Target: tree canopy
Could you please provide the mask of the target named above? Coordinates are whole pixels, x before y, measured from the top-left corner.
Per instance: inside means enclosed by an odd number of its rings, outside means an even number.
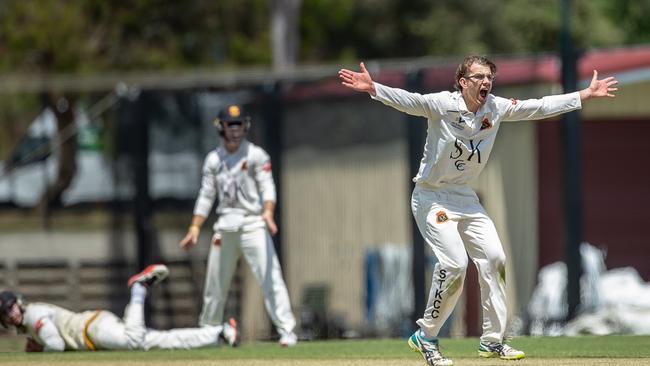
[[[80,75],[142,71],[231,68],[252,65],[269,67],[285,54],[273,51],[274,41],[291,39],[291,59],[294,64],[293,45],[297,43],[295,64],[350,63],[361,60],[434,56],[457,56],[472,53],[488,54],[543,53],[558,52],[560,41],[562,0],[243,0],[199,0],[177,1],[155,0],[5,0],[0,2],[0,74],[47,75],[65,73]],[[575,46],[584,49],[650,42],[650,0],[572,0],[571,19]],[[28,123],[46,106],[56,114],[58,130],[62,131],[75,123],[74,106],[81,96],[54,90],[44,90],[38,95],[14,95],[7,93],[0,100],[0,157],[5,158],[23,134]],[[60,144],[61,160],[56,180],[45,192],[41,206],[46,210],[57,202],[75,174],[76,139],[66,139]],[[297,29],[299,33],[275,32],[271,29]],[[299,12],[283,18],[296,8]]]
[[[181,2],[158,0],[72,0],[64,1],[44,0],[0,1],[0,72],[65,72],[84,73],[149,69],[158,70],[246,65],[269,65],[272,60],[269,12],[271,0],[194,0]],[[297,63],[318,63],[348,61],[360,59],[398,58],[485,53],[555,52],[558,48],[560,23],[561,0],[410,0],[308,0],[302,2],[299,19],[300,42]],[[576,46],[583,48],[604,47],[650,42],[650,0],[574,0],[572,22]]]

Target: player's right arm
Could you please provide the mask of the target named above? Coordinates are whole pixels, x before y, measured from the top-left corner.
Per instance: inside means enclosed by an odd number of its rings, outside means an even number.
[[[441,114],[441,110],[436,94],[423,95],[418,93],[414,93],[398,88],[393,88],[375,82],[376,95],[371,97],[381,102],[386,105],[396,109],[407,114],[432,119]]]
[[[180,247],[184,249],[189,249],[198,242],[201,227],[209,215],[209,212],[213,205],[217,195],[217,182],[216,177],[219,158],[216,151],[212,151],[205,159],[202,171],[202,183],[195,205],[192,220],[185,236],[179,243]]]
[[[43,352],[43,346],[39,343],[35,339],[31,337],[27,337],[25,347],[25,352]]]
[[[42,349],[43,352],[61,352],[65,350],[65,343],[54,323],[51,319],[47,318],[40,318],[37,324],[38,327],[37,332],[38,338],[40,338],[40,342],[36,341],[41,344],[43,348]]]
[[[437,100],[429,95],[426,96],[418,93],[413,93],[402,89],[389,87],[373,81],[368,71],[365,67],[364,63],[360,63],[360,73],[345,69],[340,70],[339,75],[342,85],[356,91],[365,92],[369,93],[372,98],[398,110],[411,115],[424,117],[433,118],[433,114],[441,114]]]
[[[23,325],[32,340],[27,343],[25,349],[28,352],[52,352],[65,350],[65,343],[63,338],[59,332],[52,318],[53,314],[48,308],[39,304],[30,304],[24,314]]]

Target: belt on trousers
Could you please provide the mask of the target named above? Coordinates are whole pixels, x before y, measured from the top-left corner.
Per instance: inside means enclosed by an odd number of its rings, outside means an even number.
[[[85,322],[83,330],[83,338],[86,345],[88,349],[92,351],[96,351],[96,348],[94,344],[88,335],[88,329],[92,322],[98,317],[102,310],[98,310],[93,313],[93,315]]]

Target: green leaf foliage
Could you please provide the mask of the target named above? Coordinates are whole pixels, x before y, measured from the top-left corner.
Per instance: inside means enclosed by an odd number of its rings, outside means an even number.
[[[66,72],[83,73],[137,70],[171,70],[198,67],[231,67],[241,65],[271,65],[270,0],[201,0],[179,1],[149,0],[15,0],[0,1],[0,72]],[[460,55],[468,53],[519,53],[556,52],[559,46],[561,0],[355,0],[302,0],[298,27],[300,31],[299,63],[344,62],[361,59],[401,58],[431,56]],[[650,0],[573,0],[571,23],[576,46],[584,49],[650,42]]]

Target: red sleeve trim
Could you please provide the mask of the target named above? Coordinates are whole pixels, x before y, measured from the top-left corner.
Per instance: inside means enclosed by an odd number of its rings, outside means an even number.
[[[40,318],[35,324],[34,329],[36,334],[40,334],[39,333],[44,324],[43,318]]]

